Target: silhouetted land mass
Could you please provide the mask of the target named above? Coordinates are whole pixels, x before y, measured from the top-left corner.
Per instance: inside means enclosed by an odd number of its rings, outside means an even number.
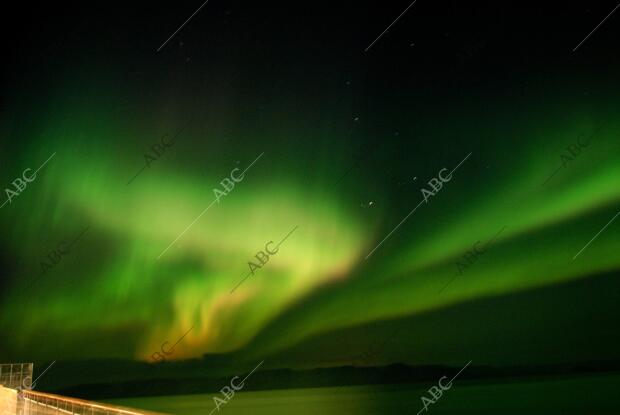
[[[217,393],[223,386],[230,385],[230,381],[235,375],[224,374],[223,361],[218,356],[201,359],[153,364],[119,360],[103,360],[56,363],[53,376],[47,376],[37,383],[37,390],[88,399],[99,399],[186,394]],[[389,366],[375,367],[348,366],[300,370],[259,368],[245,383],[243,391],[300,388],[435,382],[443,376],[453,377],[462,367],[435,365],[413,366],[394,364]],[[527,378],[560,377],[620,372],[620,361],[592,361],[578,364],[498,367],[470,365],[459,376],[459,380],[471,380],[507,382]],[[238,372],[237,384],[252,370],[253,366]]]

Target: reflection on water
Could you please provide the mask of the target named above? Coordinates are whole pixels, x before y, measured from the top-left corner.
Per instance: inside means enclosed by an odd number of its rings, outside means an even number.
[[[620,399],[616,389],[620,381],[620,375],[582,376],[578,377],[495,382],[489,381],[470,381],[462,380],[454,384],[449,393],[427,410],[434,415],[457,414],[498,415],[551,414],[615,413]],[[217,413],[232,415],[250,414],[255,415],[386,415],[415,414],[423,408],[421,398],[433,383],[421,384],[313,388],[250,392],[239,392]],[[120,404],[179,415],[207,415],[215,406],[213,398],[221,395],[209,394],[113,400]]]

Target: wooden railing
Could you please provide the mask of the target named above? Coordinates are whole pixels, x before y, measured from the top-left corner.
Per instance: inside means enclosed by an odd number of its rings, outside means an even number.
[[[17,363],[15,364],[0,364],[0,385],[4,386],[8,388],[30,390],[32,383],[33,363]]]
[[[163,415],[152,412],[139,410],[104,404],[56,395],[32,391],[22,391],[18,399],[18,408],[17,415],[50,415],[59,414],[82,415]]]

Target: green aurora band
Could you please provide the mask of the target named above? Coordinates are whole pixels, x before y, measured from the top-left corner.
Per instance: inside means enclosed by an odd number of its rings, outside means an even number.
[[[451,142],[449,148],[419,147],[380,152],[391,144],[370,150],[370,159],[354,164],[356,143],[347,138],[349,125],[313,123],[319,116],[292,115],[283,121],[279,112],[266,108],[262,128],[252,128],[234,117],[234,102],[208,105],[196,113],[150,107],[133,116],[140,100],[131,101],[102,89],[85,91],[80,98],[49,98],[44,108],[29,112],[29,123],[12,128],[14,137],[28,137],[28,145],[14,144],[0,171],[5,188],[26,168],[36,168],[53,153],[57,154],[18,197],[0,211],[3,250],[11,275],[0,308],[0,328],[13,334],[3,340],[6,355],[18,359],[123,357],[145,360],[166,341],[172,343],[193,326],[171,358],[180,359],[238,351],[250,345],[267,326],[279,320],[280,335],[263,339],[252,348],[253,357],[268,356],[324,333],[418,314],[476,300],[531,290],[619,269],[620,222],[615,222],[573,261],[573,257],[620,210],[620,129],[611,104],[591,109],[565,97],[545,106],[546,117],[522,122],[537,111],[523,102],[520,116],[496,108],[492,123],[480,114],[476,120],[454,107],[441,116],[464,128],[454,132],[436,116],[425,126],[436,142]],[[436,195],[423,204],[366,260],[368,254],[422,199],[421,188],[444,167],[450,170],[470,152],[470,157]],[[211,206],[163,256],[157,257],[214,201],[214,188],[237,167],[242,169],[265,152],[230,193]],[[505,227],[488,253],[441,292],[437,293],[455,276],[456,264],[476,241],[487,241]],[[268,262],[231,294],[231,290],[248,272],[248,264],[267,242],[281,240],[294,226],[298,227]],[[188,124],[172,147],[127,185],[144,164],[144,154],[164,133],[173,134]],[[73,240],[88,225],[89,229],[65,257],[33,284],[48,253],[60,242]],[[581,133],[593,135],[590,145],[543,185]],[[408,173],[397,181],[418,177],[415,182],[400,186],[389,168],[395,164]],[[400,135],[415,141],[415,133],[400,125]],[[372,141],[375,134],[361,131],[361,140]],[[474,121],[487,124],[481,132]]]

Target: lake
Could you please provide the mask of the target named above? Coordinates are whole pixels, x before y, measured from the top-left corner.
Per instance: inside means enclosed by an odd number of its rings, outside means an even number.
[[[427,391],[434,383],[423,384],[376,385],[239,392],[227,403],[217,410],[213,398],[221,395],[207,394],[118,399],[106,401],[114,404],[179,415],[207,415],[213,410],[214,414],[223,412],[227,415],[253,414],[258,415],[295,415],[416,414],[423,408],[422,396],[430,397]],[[439,415],[444,414],[532,415],[537,414],[620,414],[620,375],[598,375],[565,378],[506,381],[456,381],[435,403],[428,406],[428,412]]]

